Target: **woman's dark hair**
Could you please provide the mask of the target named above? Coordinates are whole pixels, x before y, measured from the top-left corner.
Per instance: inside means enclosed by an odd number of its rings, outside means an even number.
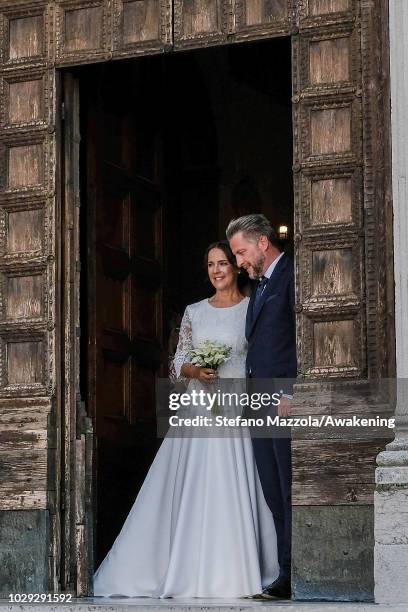
[[[224,241],[217,241],[210,244],[207,248],[205,252],[204,259],[204,267],[207,271],[208,263],[208,255],[211,250],[216,248],[222,250],[230,264],[237,269],[236,259],[227,241],[223,240]]]
[[[204,268],[207,273],[207,281],[208,279],[208,256],[210,251],[215,248],[222,250],[226,257],[229,263],[239,271],[238,280],[238,287],[241,291],[245,289],[249,282],[249,278],[247,273],[244,269],[239,269],[237,265],[236,259],[230,247],[229,243],[225,240],[222,240],[211,243],[207,248],[205,252],[204,259]]]

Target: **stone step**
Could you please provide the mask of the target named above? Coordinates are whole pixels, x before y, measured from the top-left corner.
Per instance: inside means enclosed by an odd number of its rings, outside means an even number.
[[[113,598],[105,599],[102,603],[99,597],[75,599],[68,603],[12,603],[4,599],[0,600],[0,612],[117,612],[140,612],[144,610],[151,612],[253,612],[257,609],[269,609],[273,612],[390,612],[407,612],[408,604],[379,604],[359,602],[312,602],[290,601],[261,601],[237,599],[214,599],[210,600],[198,599],[175,600],[171,599]]]

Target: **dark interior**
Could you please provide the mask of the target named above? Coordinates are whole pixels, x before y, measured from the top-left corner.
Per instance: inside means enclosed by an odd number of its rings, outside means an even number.
[[[102,560],[124,522],[158,446],[154,425],[154,375],[166,375],[168,339],[172,328],[176,326],[186,305],[210,294],[203,267],[203,253],[210,242],[223,238],[229,218],[252,212],[264,212],[276,228],[285,224],[289,229],[286,250],[292,252],[293,214],[291,77],[290,39],[278,39],[142,58],[76,69],[75,74],[80,84],[81,127],[81,248],[83,263],[81,270],[81,393],[94,420],[97,442],[95,469],[97,496],[96,565]],[[129,252],[124,254],[120,242],[130,226]],[[111,365],[100,364],[97,345],[104,342],[102,355]],[[132,324],[122,326],[124,310]],[[114,313],[116,295],[119,314]],[[99,282],[102,275],[111,279]]]

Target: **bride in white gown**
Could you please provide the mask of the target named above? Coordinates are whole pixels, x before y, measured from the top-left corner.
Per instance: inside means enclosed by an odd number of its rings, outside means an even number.
[[[118,537],[94,576],[94,595],[99,596],[190,597],[213,598],[249,596],[261,592],[263,587],[273,582],[279,575],[275,526],[273,518],[264,498],[254,458],[250,435],[244,433],[222,437],[165,437]],[[232,346],[231,358],[218,369],[218,376],[225,378],[245,378],[246,343],[244,330],[248,298],[240,295],[237,284],[237,269],[228,243],[220,242],[210,246],[207,252],[208,275],[216,291],[213,297],[188,306],[184,313],[175,360],[176,375],[191,378],[190,385],[204,384],[213,378],[214,371],[189,364],[189,351],[208,339]]]

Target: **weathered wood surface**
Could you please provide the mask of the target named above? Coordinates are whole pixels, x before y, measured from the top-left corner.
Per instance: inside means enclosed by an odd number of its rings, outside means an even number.
[[[316,482],[316,486],[320,488],[324,496],[324,480],[330,480],[334,483],[337,478],[344,476],[348,482],[358,483],[374,483],[375,462],[376,454],[375,449],[381,449],[384,443],[384,439],[371,440],[362,437],[349,440],[337,439],[332,440],[320,439],[296,440],[296,453],[303,459],[295,464],[293,470],[294,481],[299,484],[303,482],[308,483]]]
[[[244,40],[255,40],[266,37],[289,35],[293,25],[292,21],[293,17],[290,0],[234,0],[234,3],[229,0],[174,0],[174,42],[175,48],[197,47],[204,44],[209,45]]]
[[[392,416],[392,402],[381,405],[374,395],[344,390],[345,398],[342,404],[341,395],[323,391],[312,384],[318,377],[357,380],[373,375],[372,363],[382,363],[383,372],[387,371],[386,358],[378,337],[370,334],[381,318],[373,309],[374,303],[380,312],[384,307],[386,297],[380,297],[379,288],[385,284],[383,262],[377,259],[377,267],[367,266],[367,258],[378,252],[372,224],[383,196],[379,184],[376,201],[371,190],[374,168],[382,167],[388,151],[365,144],[372,129],[372,89],[369,84],[376,71],[370,63],[375,54],[375,38],[373,24],[374,7],[351,0],[311,1],[298,5],[299,35],[293,38],[294,104],[295,235],[297,254],[296,273],[300,378],[312,385],[301,384],[293,413],[305,416],[309,414],[341,416]],[[393,429],[374,427],[362,434],[362,430],[317,429],[306,427],[293,433],[293,501],[294,505],[363,505],[372,503],[376,455],[393,436]],[[359,43],[360,32],[356,21],[362,19],[363,46]],[[323,23],[330,24],[330,30],[319,29]],[[376,286],[376,296],[370,291]]]
[[[16,488],[11,482],[10,485],[4,487],[0,486],[0,497],[1,501],[0,506],[0,510],[7,511],[15,511],[15,509],[24,510],[43,509],[47,507],[48,499],[48,494],[46,490],[31,490],[27,488]]]
[[[49,431],[49,425],[50,405],[49,400],[33,399],[16,399],[12,400],[0,399],[0,510],[27,509],[37,509],[46,508],[48,503],[48,477],[47,454],[53,443],[53,438]]]
[[[312,478],[309,481],[305,478],[301,479],[296,479],[292,487],[292,494],[296,502],[293,507],[306,506],[318,506],[322,507],[343,505],[350,506],[354,505],[359,506],[365,506],[373,504],[375,485],[372,479],[366,483],[360,481],[356,482],[340,479],[327,478],[319,482]]]
[[[0,466],[1,470],[0,485],[2,486],[7,485],[8,488],[25,489],[29,486],[34,490],[42,490],[46,489],[47,483],[47,451],[42,449],[39,450],[30,448],[29,450],[19,450],[15,449],[9,450],[0,454]]]
[[[56,91],[55,70],[48,62],[51,52],[49,36],[53,21],[51,2],[23,2],[0,2],[1,35],[0,48],[0,290],[0,439],[0,508],[7,511],[47,509],[49,524],[47,528],[51,543],[46,559],[50,569],[48,578],[50,588],[57,588],[57,562],[60,552],[56,552],[58,522],[55,517],[60,511],[56,497],[59,486],[58,471],[59,453],[55,394],[58,386],[57,373],[60,367],[57,332],[58,289],[56,237],[58,233],[56,195]],[[50,543],[43,541],[44,548]]]
[[[344,12],[349,9],[351,0],[309,0],[309,11],[310,15],[315,16],[325,15],[332,14],[338,12]]]
[[[311,380],[318,376],[363,378],[366,372],[366,344],[364,334],[366,323],[366,283],[372,281],[366,277],[361,237],[363,233],[364,203],[362,197],[362,163],[363,131],[361,93],[362,89],[362,60],[357,38],[355,15],[359,13],[359,2],[311,2],[298,6],[300,33],[293,39],[294,89],[295,178],[297,262],[298,357],[300,362],[301,376]],[[310,23],[320,24],[330,18],[330,32],[310,30]]]
[[[2,450],[27,450],[34,449],[32,450],[46,449],[48,445],[48,432],[43,430],[32,430],[26,429],[22,431],[2,431],[0,434],[0,446]]]

